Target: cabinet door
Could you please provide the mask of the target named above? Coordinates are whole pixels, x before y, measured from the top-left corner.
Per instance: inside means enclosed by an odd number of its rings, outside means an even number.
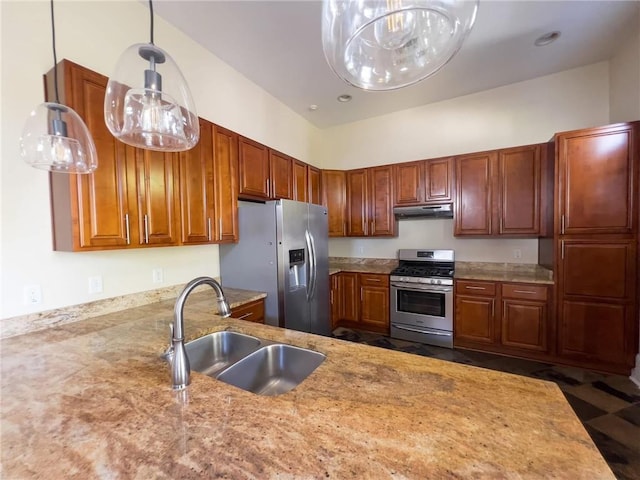
[[[308,170],[306,164],[297,160],[293,160],[293,200],[305,202],[309,201],[308,196],[308,187],[309,183],[308,178]]]
[[[561,255],[559,273],[562,295],[579,296],[613,300],[630,300],[636,296],[636,245],[634,240],[561,240]]]
[[[321,186],[321,173],[319,169],[310,165],[307,166],[308,174],[308,201],[313,204],[322,205]]]
[[[341,273],[330,275],[331,283],[330,297],[331,307],[331,314],[332,330],[336,328],[339,324],[341,308],[341,299],[340,282],[339,278]]]
[[[455,324],[454,331],[456,340],[468,341],[478,343],[490,344],[494,343],[495,335],[494,330],[495,298],[489,297],[477,297],[456,295],[455,302]]]
[[[269,150],[270,180],[270,198],[279,199],[293,199],[293,178],[292,159],[285,155],[270,149]]]
[[[521,300],[517,299],[503,299],[503,303],[501,325],[501,341],[502,345],[529,351],[534,351],[545,352],[548,350],[547,339],[547,331],[548,315],[547,302]]]
[[[346,176],[344,171],[334,170],[322,170],[322,189],[323,205],[328,209],[328,233],[329,237],[341,237],[346,235]]]
[[[394,206],[421,205],[424,201],[424,161],[417,161],[415,162],[408,162],[394,165],[395,188],[394,201]]]
[[[396,221],[393,211],[393,178],[391,166],[368,168],[369,186],[368,196],[369,206],[369,223],[368,234],[371,236],[391,236],[395,235],[396,227]]]
[[[367,183],[367,169],[347,170],[347,236],[364,236],[368,234],[368,206]]]
[[[541,151],[539,145],[530,145],[530,146],[499,150],[498,155],[498,164],[499,168],[498,179],[499,183],[498,194],[499,200],[498,204],[499,234],[506,235],[519,235],[523,234],[536,235],[540,232],[540,197],[541,185],[540,178],[541,174],[540,155]]]
[[[264,323],[264,299],[260,299],[255,301],[236,307],[231,310],[231,318],[240,319],[257,323]]]
[[[263,145],[244,137],[239,137],[238,143],[239,161],[239,196],[251,199],[269,199],[270,195],[269,182],[269,161],[268,148]]]
[[[186,244],[204,244],[212,242],[213,238],[212,225],[214,210],[213,161],[213,132],[212,123],[200,118],[200,139],[197,145],[189,151],[179,153],[180,206],[181,230],[181,243]]]
[[[452,189],[453,187],[453,158],[438,159],[428,160],[424,162],[424,169],[425,175],[424,186],[424,200],[426,204],[430,203],[449,202],[453,201]]]
[[[361,305],[360,320],[363,326],[383,332],[387,332],[389,328],[389,291],[388,287],[361,286]]]
[[[214,125],[213,131],[214,157],[213,167],[214,171],[213,181],[214,185],[215,205],[214,237],[218,243],[230,243],[238,241],[238,170],[238,135],[230,130]]]
[[[496,156],[495,152],[487,152],[456,157],[456,174],[455,178],[456,186],[455,219],[454,235],[491,235],[493,223],[492,219],[493,179],[495,168]]]
[[[339,290],[340,294],[339,305],[340,306],[339,315],[340,319],[349,322],[354,323],[359,321],[359,311],[360,297],[358,293],[358,274],[349,272],[341,272],[339,278]]]
[[[556,137],[559,179],[559,213],[561,217],[561,234],[614,233],[633,233],[635,226],[635,199],[633,188],[636,182],[635,160],[636,148],[633,125],[582,130],[560,134]]]
[[[135,149],[138,202],[138,219],[139,243],[145,245],[175,245],[179,244],[178,227],[178,213],[174,199],[174,183],[178,181],[177,164],[178,155],[174,153],[169,153],[139,149]]]
[[[54,249],[64,251],[96,250],[118,248],[125,248],[132,242],[129,225],[133,221],[131,207],[135,208],[135,198],[131,204],[128,195],[128,184],[134,174],[127,169],[125,146],[111,135],[104,122],[104,97],[108,78],[63,59],[57,67],[62,87],[60,101],[75,109],[92,133],[98,156],[99,167],[94,173],[86,175],[72,175],[57,173],[50,173]],[[53,100],[53,70],[46,75],[47,99]]]

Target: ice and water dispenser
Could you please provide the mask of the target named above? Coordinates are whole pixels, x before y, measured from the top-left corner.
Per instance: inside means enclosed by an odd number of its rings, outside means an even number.
[[[293,250],[289,250],[289,290],[292,291],[302,288],[306,288],[307,284],[307,275],[305,265],[305,249],[295,249]]]

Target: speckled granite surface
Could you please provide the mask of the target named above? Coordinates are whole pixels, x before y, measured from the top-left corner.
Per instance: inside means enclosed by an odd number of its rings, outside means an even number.
[[[480,262],[456,262],[454,278],[459,279],[489,280],[493,281],[510,282],[520,282],[546,284],[554,284],[552,271],[535,264],[486,263]]]
[[[85,320],[97,316],[170,299],[176,299],[186,284],[180,284],[169,287],[99,300],[83,304],[76,305],[25,315],[0,320],[0,338],[5,338],[41,330],[64,324]],[[234,289],[225,287],[224,290],[227,298],[232,308],[251,301],[266,297],[265,293]]]
[[[338,273],[341,271],[361,273],[388,274],[398,265],[398,261],[394,259],[351,258],[347,257],[330,257],[329,261],[330,274]]]
[[[174,301],[164,301],[3,340],[0,344],[1,361],[2,478],[136,478],[173,479],[210,478],[249,479],[384,478],[411,479],[614,479],[613,475],[556,385],[548,382],[242,321],[215,317],[213,297],[198,293],[188,300],[185,311],[187,337],[203,331],[230,329],[317,350],[327,355],[325,362],[297,388],[281,396],[260,397],[194,372],[186,395],[170,391],[168,366],[158,357],[166,345]]]

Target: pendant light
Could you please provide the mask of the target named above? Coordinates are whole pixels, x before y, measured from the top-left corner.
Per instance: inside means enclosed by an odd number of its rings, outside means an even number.
[[[86,125],[78,114],[71,108],[61,104],[59,100],[56,50],[55,39],[54,5],[50,0],[51,12],[52,40],[53,49],[55,102],[45,102],[31,112],[24,126],[20,140],[20,153],[25,162],[36,168],[47,170],[54,172],[86,174],[95,171],[97,167],[97,155],[94,143]]]
[[[475,21],[479,0],[323,0],[322,25],[322,40],[325,56],[331,68],[338,76],[349,84],[362,89],[379,91],[396,89],[411,85],[434,74],[448,62],[460,48]]]
[[[197,144],[199,139],[199,123],[194,103],[188,86],[177,65],[168,53],[154,44],[154,18],[152,1],[149,0],[150,20],[150,44],[133,44],[120,57],[108,82],[104,108],[105,121],[108,128],[113,135],[124,143],[144,149],[173,152],[189,150]]]

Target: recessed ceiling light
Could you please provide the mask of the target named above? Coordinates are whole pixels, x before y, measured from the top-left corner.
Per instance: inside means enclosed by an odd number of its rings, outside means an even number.
[[[352,96],[348,94],[343,94],[339,96],[338,95],[337,100],[340,102],[344,103],[348,102],[352,100]]]
[[[557,31],[553,31],[540,36],[534,42],[535,46],[544,46],[549,44],[553,42],[559,38],[561,34],[561,32]]]
[[[308,109],[312,111],[314,111],[318,109],[318,105],[314,104],[310,104],[312,105],[309,105]]]

